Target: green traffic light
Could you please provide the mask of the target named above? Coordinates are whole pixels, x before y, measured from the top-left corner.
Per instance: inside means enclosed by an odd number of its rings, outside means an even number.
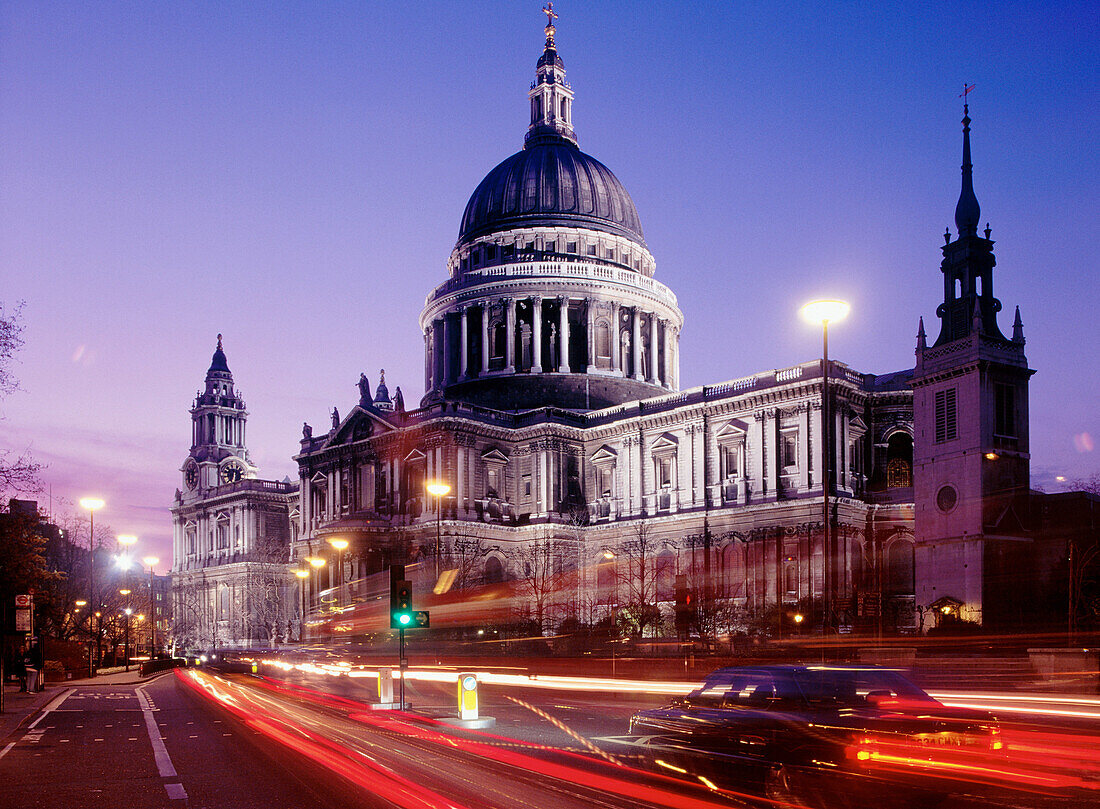
[[[401,613],[398,617],[399,622],[403,625],[408,625],[412,620],[411,614],[407,613]]]

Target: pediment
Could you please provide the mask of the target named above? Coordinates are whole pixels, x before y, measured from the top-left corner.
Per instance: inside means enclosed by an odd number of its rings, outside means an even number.
[[[328,441],[328,445],[351,443],[361,441],[375,435],[392,432],[395,428],[385,420],[371,410],[356,406],[349,413],[340,424]]]
[[[738,419],[731,419],[722,426],[716,434],[716,438],[720,441],[742,440],[748,432],[748,425],[744,422]]]
[[[485,451],[481,454],[481,458],[484,462],[504,464],[508,463],[509,459],[499,448],[494,447]]]
[[[667,432],[657,438],[651,446],[651,453],[673,452],[678,449],[678,440],[675,435]]]
[[[866,433],[868,429],[867,425],[860,416],[854,416],[849,421],[849,428],[850,432],[861,434]]]
[[[614,464],[617,460],[617,453],[614,449],[607,445],[602,445],[591,457],[591,462],[597,464]]]
[[[310,480],[310,483],[315,486],[327,486],[327,479],[326,475],[320,472],[316,472]]]
[[[403,463],[408,464],[426,461],[426,455],[419,449],[415,448],[407,454],[403,459]]]

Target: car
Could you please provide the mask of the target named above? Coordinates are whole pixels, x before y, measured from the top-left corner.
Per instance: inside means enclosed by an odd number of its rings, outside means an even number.
[[[665,707],[637,712],[630,719],[631,743],[644,748],[647,759],[662,769],[733,789],[748,788],[775,801],[828,806],[872,803],[889,795],[888,805],[933,805],[952,791],[952,784],[989,765],[990,758],[1003,758],[1004,748],[996,718],[984,712],[949,709],[894,670],[869,666],[839,665],[779,665],[721,668],[708,676],[700,687]]]

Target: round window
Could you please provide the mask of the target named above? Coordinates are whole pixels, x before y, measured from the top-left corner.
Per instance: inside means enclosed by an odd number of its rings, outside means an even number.
[[[957,505],[957,490],[952,486],[946,485],[940,488],[936,496],[936,502],[939,509],[943,512],[949,512]]]

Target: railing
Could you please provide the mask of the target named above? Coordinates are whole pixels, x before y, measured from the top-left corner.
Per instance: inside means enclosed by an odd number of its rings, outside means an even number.
[[[677,296],[666,285],[633,269],[620,264],[604,261],[596,257],[578,257],[578,260],[561,259],[550,261],[533,261],[502,264],[468,270],[456,278],[449,279],[432,290],[426,297],[426,306],[457,289],[477,286],[491,280],[517,278],[544,278],[548,276],[583,278],[599,281],[608,281],[644,290],[659,297],[665,304],[677,306]]]

